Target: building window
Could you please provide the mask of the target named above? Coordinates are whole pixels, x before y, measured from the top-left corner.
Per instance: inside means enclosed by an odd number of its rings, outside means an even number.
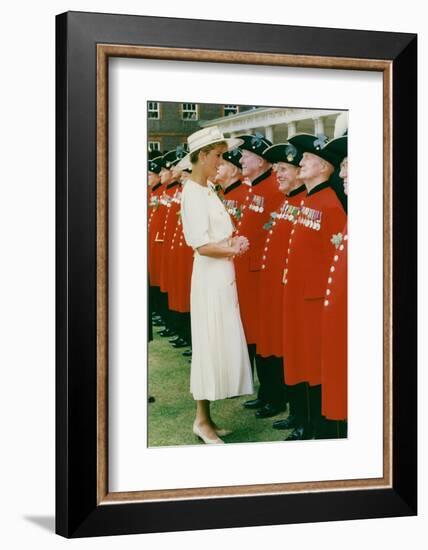
[[[148,119],[160,119],[160,107],[158,102],[148,102]]]
[[[239,107],[236,105],[224,105],[224,116],[228,116],[237,114],[239,111]]]
[[[197,104],[193,103],[183,103],[182,106],[182,120],[190,120],[194,121],[199,119],[198,118]]]
[[[159,151],[160,153],[160,142],[158,141],[149,141],[148,144],[148,150],[151,152],[155,151]]]

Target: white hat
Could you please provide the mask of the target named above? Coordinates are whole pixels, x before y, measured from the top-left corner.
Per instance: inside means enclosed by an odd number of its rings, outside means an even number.
[[[229,151],[237,147],[243,143],[243,140],[235,138],[225,138],[219,130],[217,126],[212,126],[197,131],[190,135],[187,140],[189,149],[189,154],[181,160],[176,166],[181,169],[191,168],[190,158],[193,153],[209,145],[222,142],[225,142]]]
[[[335,123],[334,132],[334,136],[332,137],[336,138],[341,137],[347,133],[348,127],[348,113],[349,112],[345,111],[341,113],[340,113],[336,119]]]

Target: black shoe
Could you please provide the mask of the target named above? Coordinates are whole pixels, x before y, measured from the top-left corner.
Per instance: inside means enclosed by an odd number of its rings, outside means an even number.
[[[176,337],[169,340],[169,343],[173,344],[178,342],[182,340],[181,337],[177,336]]]
[[[255,416],[255,417],[259,419],[262,418],[267,418],[278,415],[282,412],[283,412],[284,408],[280,407],[277,407],[269,403],[268,403],[263,406],[263,407],[256,411]]]
[[[297,420],[295,416],[294,415],[290,415],[285,419],[277,420],[272,424],[272,428],[278,430],[286,430],[296,428],[298,427]]]
[[[285,441],[308,440],[313,438],[313,429],[309,427],[304,427],[300,426],[298,427],[293,429],[293,431],[286,437],[284,441]]]
[[[263,401],[257,398],[258,399],[249,400],[243,403],[243,407],[247,409],[258,409],[262,408],[265,404]]]
[[[173,347],[178,349],[179,348],[188,347],[188,343],[182,339],[180,339],[175,342],[175,343],[172,344]]]
[[[175,334],[174,332],[167,328],[162,331],[158,332],[158,335],[162,337],[167,337],[174,336]]]
[[[192,355],[192,350],[187,350],[181,354],[185,357],[191,357]]]
[[[149,396],[148,399],[148,403],[152,403],[155,402],[155,397],[151,396]]]
[[[155,327],[161,327],[165,326],[165,323],[160,319],[155,319],[157,320],[152,320],[152,325]]]

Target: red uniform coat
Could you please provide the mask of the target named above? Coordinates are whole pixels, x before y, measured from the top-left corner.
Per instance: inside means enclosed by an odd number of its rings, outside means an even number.
[[[176,227],[178,214],[180,209],[181,191],[181,187],[177,181],[167,187],[167,192],[172,194],[165,217],[162,236],[163,240],[160,273],[160,288],[162,292],[168,292],[169,282],[172,275],[170,257],[171,243]]]
[[[336,269],[328,277],[324,303],[322,343],[322,415],[331,420],[347,420],[347,286],[347,226],[344,230],[339,234],[332,235],[333,255],[331,265]]]
[[[259,330],[256,344],[258,354],[264,357],[274,356],[282,358],[283,338],[282,328],[283,306],[282,302],[283,286],[282,280],[287,246],[291,231],[294,226],[293,221],[297,218],[301,198],[306,194],[306,189],[303,185],[289,194],[276,212],[271,216],[271,220],[265,226],[265,238],[262,256],[262,270],[260,275],[259,296]]]
[[[151,286],[160,286],[160,282],[162,262],[163,244],[165,236],[166,226],[166,221],[169,217],[169,212],[171,205],[172,197],[175,191],[174,187],[165,189],[159,198],[159,203],[155,215],[150,223],[149,237],[150,237],[149,247],[150,267],[150,282]]]
[[[153,269],[152,265],[153,261],[153,251],[152,249],[156,234],[155,231],[157,224],[157,219],[159,215],[160,198],[164,191],[164,187],[160,182],[151,189],[149,194],[148,217],[147,223],[148,231],[147,239],[148,255],[148,268],[150,284],[151,286],[155,286],[152,282],[152,273]]]
[[[261,268],[261,259],[265,234],[262,226],[269,220],[271,212],[275,211],[283,200],[283,194],[279,192],[276,176],[270,169],[252,182],[252,186],[248,188],[241,215],[237,224],[236,235],[242,235],[248,238],[250,242],[249,252],[235,259],[236,278],[241,317],[247,342],[247,344],[256,344],[258,332],[258,293]]]
[[[338,233],[344,228],[346,216],[336,194],[326,183],[316,185],[300,202],[301,209],[290,236],[284,268],[283,317],[283,350],[285,383],[291,385],[306,381],[311,385],[321,385],[321,356],[322,320],[324,296],[331,260],[331,235]]]
[[[180,218],[177,216],[177,223],[171,243],[169,256],[170,268],[170,274],[168,296],[168,306],[170,310],[177,311],[181,313],[185,313],[190,312],[190,296],[191,278],[194,252],[192,248],[187,245],[184,239],[183,228]]]
[[[248,195],[249,186],[245,184],[238,180],[223,191],[221,198],[224,204],[226,209],[230,215],[235,226],[237,225],[241,216],[242,212],[242,208],[246,201],[247,193]]]

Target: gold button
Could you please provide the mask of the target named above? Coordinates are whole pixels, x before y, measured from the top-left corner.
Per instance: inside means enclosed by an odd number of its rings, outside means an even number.
[[[248,195],[246,198],[246,201],[250,200],[249,199]]]
[[[339,258],[339,256],[337,255],[334,256],[334,261],[337,262]]]
[[[266,241],[267,243],[270,242],[270,238],[267,238]]]
[[[302,199],[300,203],[301,206],[304,205],[304,201]]]
[[[345,241],[349,240],[348,239],[348,235],[345,235],[344,238]]]
[[[328,283],[331,284],[332,283],[332,279],[330,276],[328,279]]]
[[[335,267],[333,266],[331,266],[330,271],[331,272],[333,273],[335,271]]]
[[[288,248],[287,253],[290,253],[290,248]]]
[[[331,290],[329,289],[326,290],[326,294],[328,297],[331,293]]]
[[[343,251],[344,249],[344,245],[342,245],[344,244],[340,245],[339,250]]]
[[[285,264],[286,263],[287,266],[288,264],[288,259],[287,257]]]
[[[266,247],[265,246],[264,251],[267,251],[268,249],[268,247]]]
[[[286,285],[288,281],[286,280],[284,280],[283,284]]]
[[[262,269],[265,269],[265,265],[262,265]]]
[[[329,305],[329,301],[327,300],[325,300],[324,305],[324,306],[328,306]]]
[[[265,254],[262,258],[264,261],[266,258]]]
[[[269,230],[269,234],[272,234],[272,230]]]

